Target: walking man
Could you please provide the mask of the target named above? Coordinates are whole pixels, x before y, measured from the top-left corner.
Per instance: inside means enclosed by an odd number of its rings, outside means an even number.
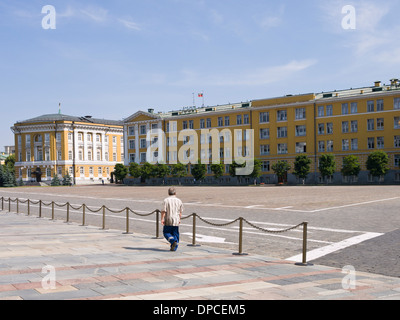
[[[175,188],[171,187],[168,191],[169,197],[164,200],[163,205],[163,209],[161,212],[161,222],[163,225],[163,232],[164,236],[171,245],[170,251],[176,251],[178,247],[179,241],[179,226],[183,211],[183,204],[181,200],[176,197],[176,192]]]

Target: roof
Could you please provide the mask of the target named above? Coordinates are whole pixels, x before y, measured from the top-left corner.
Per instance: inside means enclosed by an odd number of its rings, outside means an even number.
[[[121,126],[123,125],[122,121],[112,120],[100,119],[94,118],[87,116],[82,117],[72,116],[56,113],[58,114],[48,114],[22,121],[18,121],[17,124],[34,123],[46,122],[61,121],[66,121],[83,122],[97,124],[112,125]]]

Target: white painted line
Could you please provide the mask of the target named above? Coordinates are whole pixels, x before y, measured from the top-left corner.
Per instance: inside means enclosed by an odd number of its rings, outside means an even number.
[[[377,233],[370,232],[360,235],[356,236],[324,247],[312,250],[307,253],[307,260],[308,262],[327,255],[337,251],[363,242],[370,239],[383,235],[383,233]],[[301,254],[285,259],[289,261],[300,262],[302,261],[302,254]]]
[[[383,199],[368,201],[364,202],[356,203],[345,205],[333,207],[318,209],[310,211],[308,212],[313,212],[311,213],[325,211],[334,209],[347,208],[345,207],[359,206],[374,203],[388,201],[400,199],[400,197],[395,197],[393,198]]]

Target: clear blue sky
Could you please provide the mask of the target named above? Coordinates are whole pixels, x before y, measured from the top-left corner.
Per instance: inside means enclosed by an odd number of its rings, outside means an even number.
[[[2,112],[0,118],[0,149],[14,143],[10,127],[17,121],[45,114],[58,112],[58,104],[62,102],[62,113],[72,115],[85,115],[118,120],[129,116],[139,110],[169,111],[192,105],[194,92],[198,107],[202,102],[196,95],[204,90],[205,105],[214,105],[294,94],[325,91],[372,85],[373,81],[380,80],[387,84],[392,77],[400,78],[400,55],[399,26],[400,1],[334,1],[308,0],[303,1],[231,0],[118,0],[112,1],[0,0],[0,105]],[[52,5],[56,10],[56,29],[42,29],[42,20],[46,15],[41,12],[44,5]],[[342,20],[347,16],[341,12],[345,4],[355,7],[356,29],[343,29]]]

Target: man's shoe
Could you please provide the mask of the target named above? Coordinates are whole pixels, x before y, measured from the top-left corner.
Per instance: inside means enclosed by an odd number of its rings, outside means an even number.
[[[171,251],[176,251],[178,247],[178,243],[175,241],[171,246]]]

